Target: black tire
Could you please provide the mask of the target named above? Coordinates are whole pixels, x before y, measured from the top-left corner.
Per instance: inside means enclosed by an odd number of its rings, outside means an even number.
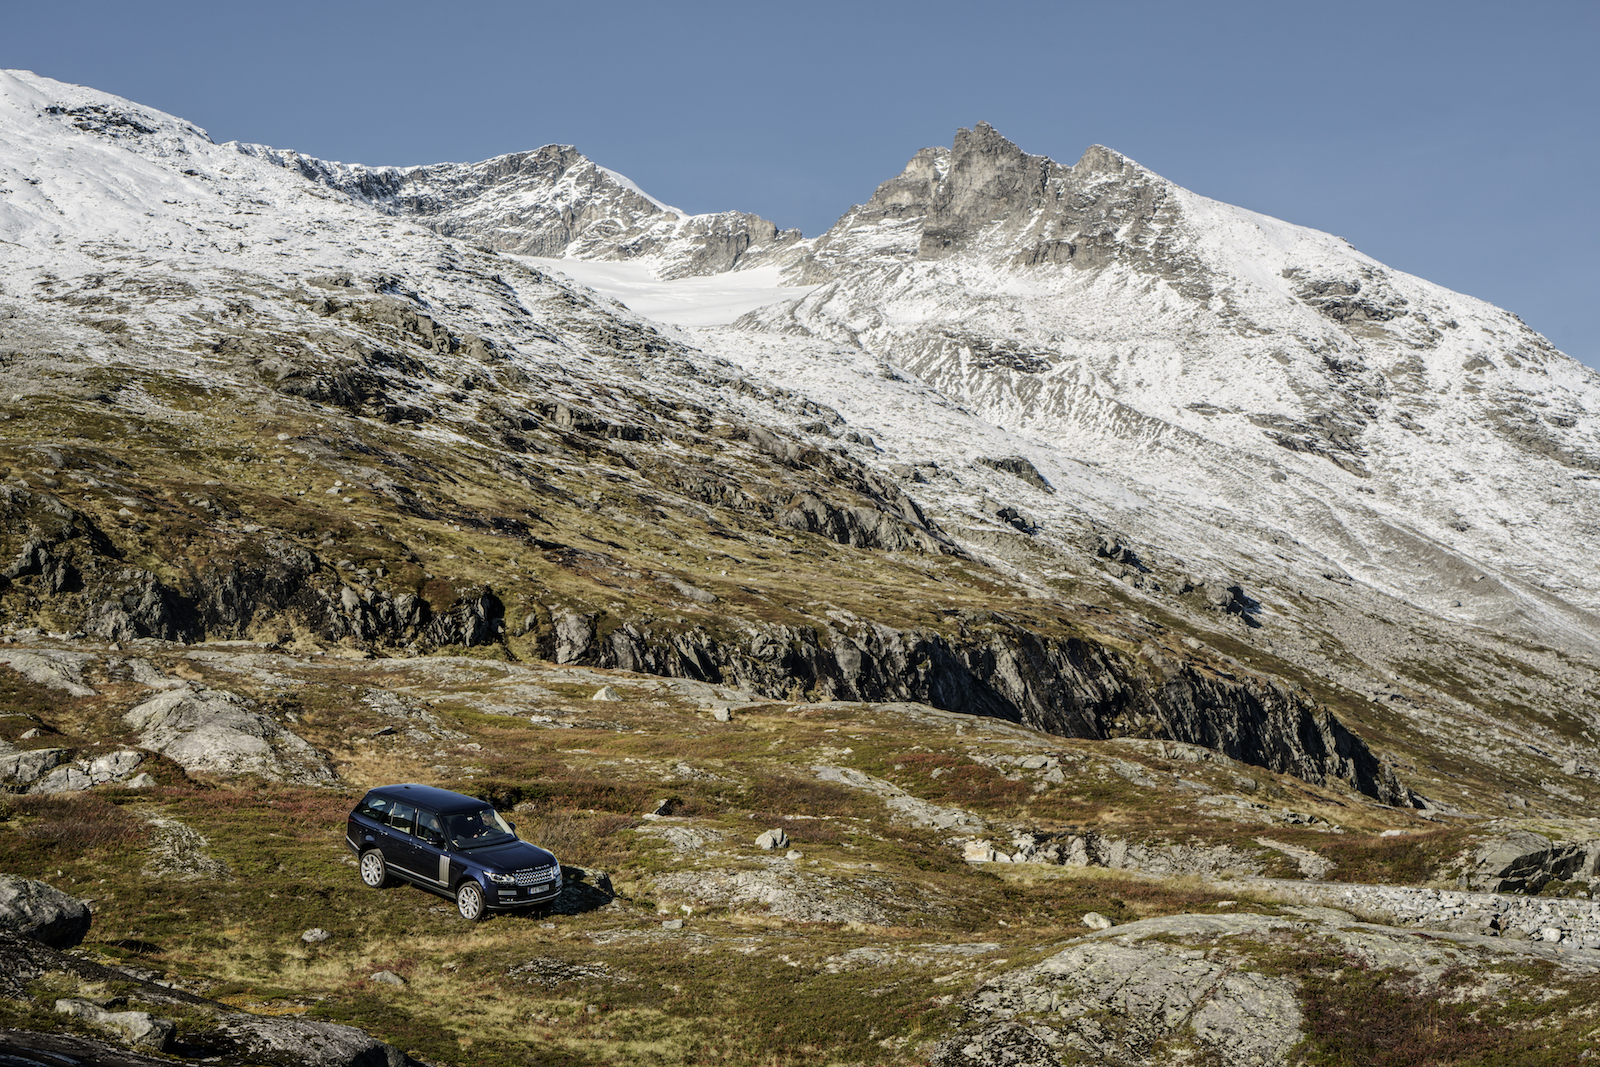
[[[486,908],[482,889],[475,880],[468,878],[459,885],[456,894],[456,898],[459,914],[471,923],[481,921],[485,916]]]
[[[389,885],[391,881],[383,855],[378,849],[370,849],[360,855],[359,866],[360,875],[364,884],[371,888],[380,889]]]

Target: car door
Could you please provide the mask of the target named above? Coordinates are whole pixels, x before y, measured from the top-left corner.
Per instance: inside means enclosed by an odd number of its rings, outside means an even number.
[[[377,848],[383,856],[386,863],[391,863],[395,852],[394,835],[389,826],[395,803],[391,798],[378,795],[368,795],[352,814],[346,839],[359,854],[370,848]]]
[[[416,821],[415,844],[419,875],[426,876],[431,883],[443,888],[448,888],[450,883],[450,862],[447,850],[443,822],[437,813],[419,808]]]
[[[396,801],[389,814],[387,821],[388,834],[382,846],[387,864],[396,873],[410,880],[434,883],[433,873],[419,847],[415,832],[417,809],[415,805],[402,801]]]

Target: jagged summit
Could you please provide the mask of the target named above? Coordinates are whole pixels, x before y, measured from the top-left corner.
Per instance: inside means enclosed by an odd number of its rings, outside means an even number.
[[[734,211],[693,216],[649,196],[627,177],[596,164],[571,145],[552,145],[469,164],[446,163],[408,167],[373,167],[334,163],[260,145],[239,144],[237,150],[290,169],[392,215],[412,219],[445,236],[461,238],[500,251],[544,257],[642,261],[661,279],[713,274],[742,267],[800,239],[799,231],[782,231],[760,216]]]

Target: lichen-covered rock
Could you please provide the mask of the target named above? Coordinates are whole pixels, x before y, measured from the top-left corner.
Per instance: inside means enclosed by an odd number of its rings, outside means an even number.
[[[88,932],[91,924],[91,914],[88,904],[45,883],[8,874],[0,874],[0,927],[9,930],[50,946],[65,948],[78,944]]]
[[[1286,1063],[1288,1052],[1301,1038],[1301,1010],[1292,981],[1246,970],[1229,951],[1204,947],[1204,943],[1219,934],[1253,933],[1293,923],[1259,916],[1178,916],[1129,924],[1079,939],[1037,965],[1001,975],[984,984],[967,1000],[967,1023],[958,1035],[940,1044],[930,1062],[941,1067],[974,1067],[999,1063],[1054,1067],[1070,1055],[1077,1062],[1124,1065],[1172,1062],[1197,1050],[1236,1067],[1259,1067]],[[1178,939],[1202,943],[1197,946],[1171,943]]]

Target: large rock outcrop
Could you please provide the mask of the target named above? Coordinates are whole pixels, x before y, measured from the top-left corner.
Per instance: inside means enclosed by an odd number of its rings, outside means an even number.
[[[163,753],[189,771],[230,776],[254,774],[266,779],[331,784],[335,776],[311,745],[267,716],[255,710],[249,701],[226,691],[184,688],[165,691],[125,713],[124,722],[139,733],[141,746]]]
[[[1593,971],[1600,955],[1541,940],[1526,941],[1438,930],[1420,938],[1414,930],[1357,922],[1346,912],[1310,906],[1290,915],[1177,915],[1138,921],[1073,940],[1040,963],[995,976],[963,1000],[964,1018],[928,1059],[936,1067],[1053,1067],[1064,1062],[1123,1067],[1160,1063],[1216,1063],[1242,1067],[1278,1067],[1318,1053],[1329,1062],[1366,1062],[1387,1044],[1407,1039],[1419,1062],[1461,1062],[1462,1051],[1492,1048],[1509,1034],[1502,1022],[1475,1016],[1495,1012],[1536,973],[1574,978]],[[1468,968],[1480,977],[1464,985],[1459,978]],[[1503,1048],[1519,1047],[1514,1036]]]

